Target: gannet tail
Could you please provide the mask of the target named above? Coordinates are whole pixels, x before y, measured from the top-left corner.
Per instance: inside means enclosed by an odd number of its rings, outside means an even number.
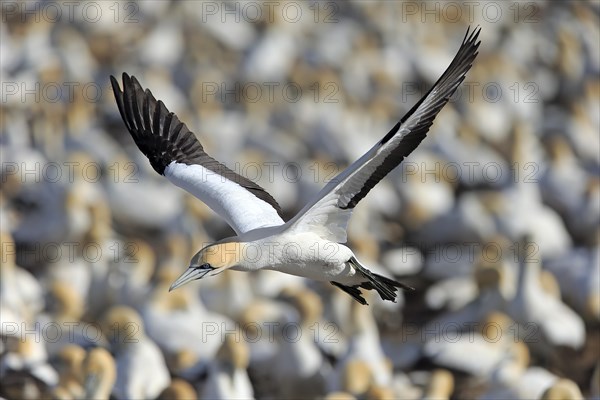
[[[414,288],[402,283],[372,272],[365,267],[354,257],[347,261],[361,273],[367,280],[359,285],[351,286],[346,286],[336,282],[331,282],[333,285],[338,287],[347,293],[360,303],[364,305],[368,304],[361,294],[359,288],[363,288],[369,290],[375,289],[382,299],[396,302],[397,293],[398,287],[407,290],[414,290]]]

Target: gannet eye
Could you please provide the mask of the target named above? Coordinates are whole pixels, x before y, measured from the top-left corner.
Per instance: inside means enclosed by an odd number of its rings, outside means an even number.
[[[214,269],[209,263],[205,263],[201,265],[199,265],[191,266],[191,268],[197,269],[199,270]]]

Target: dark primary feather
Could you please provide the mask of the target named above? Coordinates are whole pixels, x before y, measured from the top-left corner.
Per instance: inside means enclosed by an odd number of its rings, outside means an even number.
[[[477,41],[480,31],[479,27],[470,34],[468,29],[462,44],[455,57],[447,69],[433,86],[390,131],[382,139],[378,145],[385,146],[401,129],[410,131],[403,136],[392,152],[382,162],[363,184],[361,190],[357,193],[345,204],[338,204],[341,209],[349,209],[355,207],[358,202],[365,197],[368,192],[418,146],[425,137],[436,116],[462,82],[475,59],[480,42]]]
[[[186,125],[180,121],[176,115],[168,110],[162,101],[157,101],[149,90],[144,91],[135,77],[123,73],[123,92],[114,76],[110,77],[118,108],[126,126],[138,147],[149,160],[152,166],[159,174],[164,175],[164,170],[171,162],[175,161],[189,165],[198,164],[238,184],[248,190],[258,198],[268,203],[281,215],[281,208],[271,195],[258,185],[228,168],[211,157],[204,151],[203,147]]]

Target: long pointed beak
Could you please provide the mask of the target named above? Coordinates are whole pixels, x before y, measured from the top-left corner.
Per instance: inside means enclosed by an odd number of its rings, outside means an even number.
[[[178,278],[173,283],[169,288],[169,292],[182,286],[186,284],[191,281],[203,278],[207,274],[213,270],[213,268],[204,265],[202,266],[191,266]]]

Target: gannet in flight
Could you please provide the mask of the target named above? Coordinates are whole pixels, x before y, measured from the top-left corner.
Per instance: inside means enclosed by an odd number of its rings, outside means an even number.
[[[450,65],[434,85],[384,137],[359,159],[343,171],[325,186],[314,199],[289,221],[283,222],[279,205],[263,188],[236,173],[208,155],[193,133],[161,101],[157,101],[148,89],[144,90],[135,77],[123,73],[123,92],[115,78],[111,75],[111,82],[121,116],[139,149],[146,155],[154,169],[173,183],[194,195],[223,217],[238,234],[202,248],[192,259],[189,268],[172,284],[170,291],[193,280],[215,275],[227,269],[246,271],[269,269],[321,281],[328,281],[346,292],[362,304],[368,304],[361,295],[360,288],[377,291],[382,299],[395,301],[398,288],[409,288],[404,284],[371,272],[357,260],[351,249],[342,244],[347,240],[346,228],[353,209],[381,179],[402,162],[423,140],[434,119],[464,79],[477,54],[479,27],[470,34],[468,29],[461,46]]]

